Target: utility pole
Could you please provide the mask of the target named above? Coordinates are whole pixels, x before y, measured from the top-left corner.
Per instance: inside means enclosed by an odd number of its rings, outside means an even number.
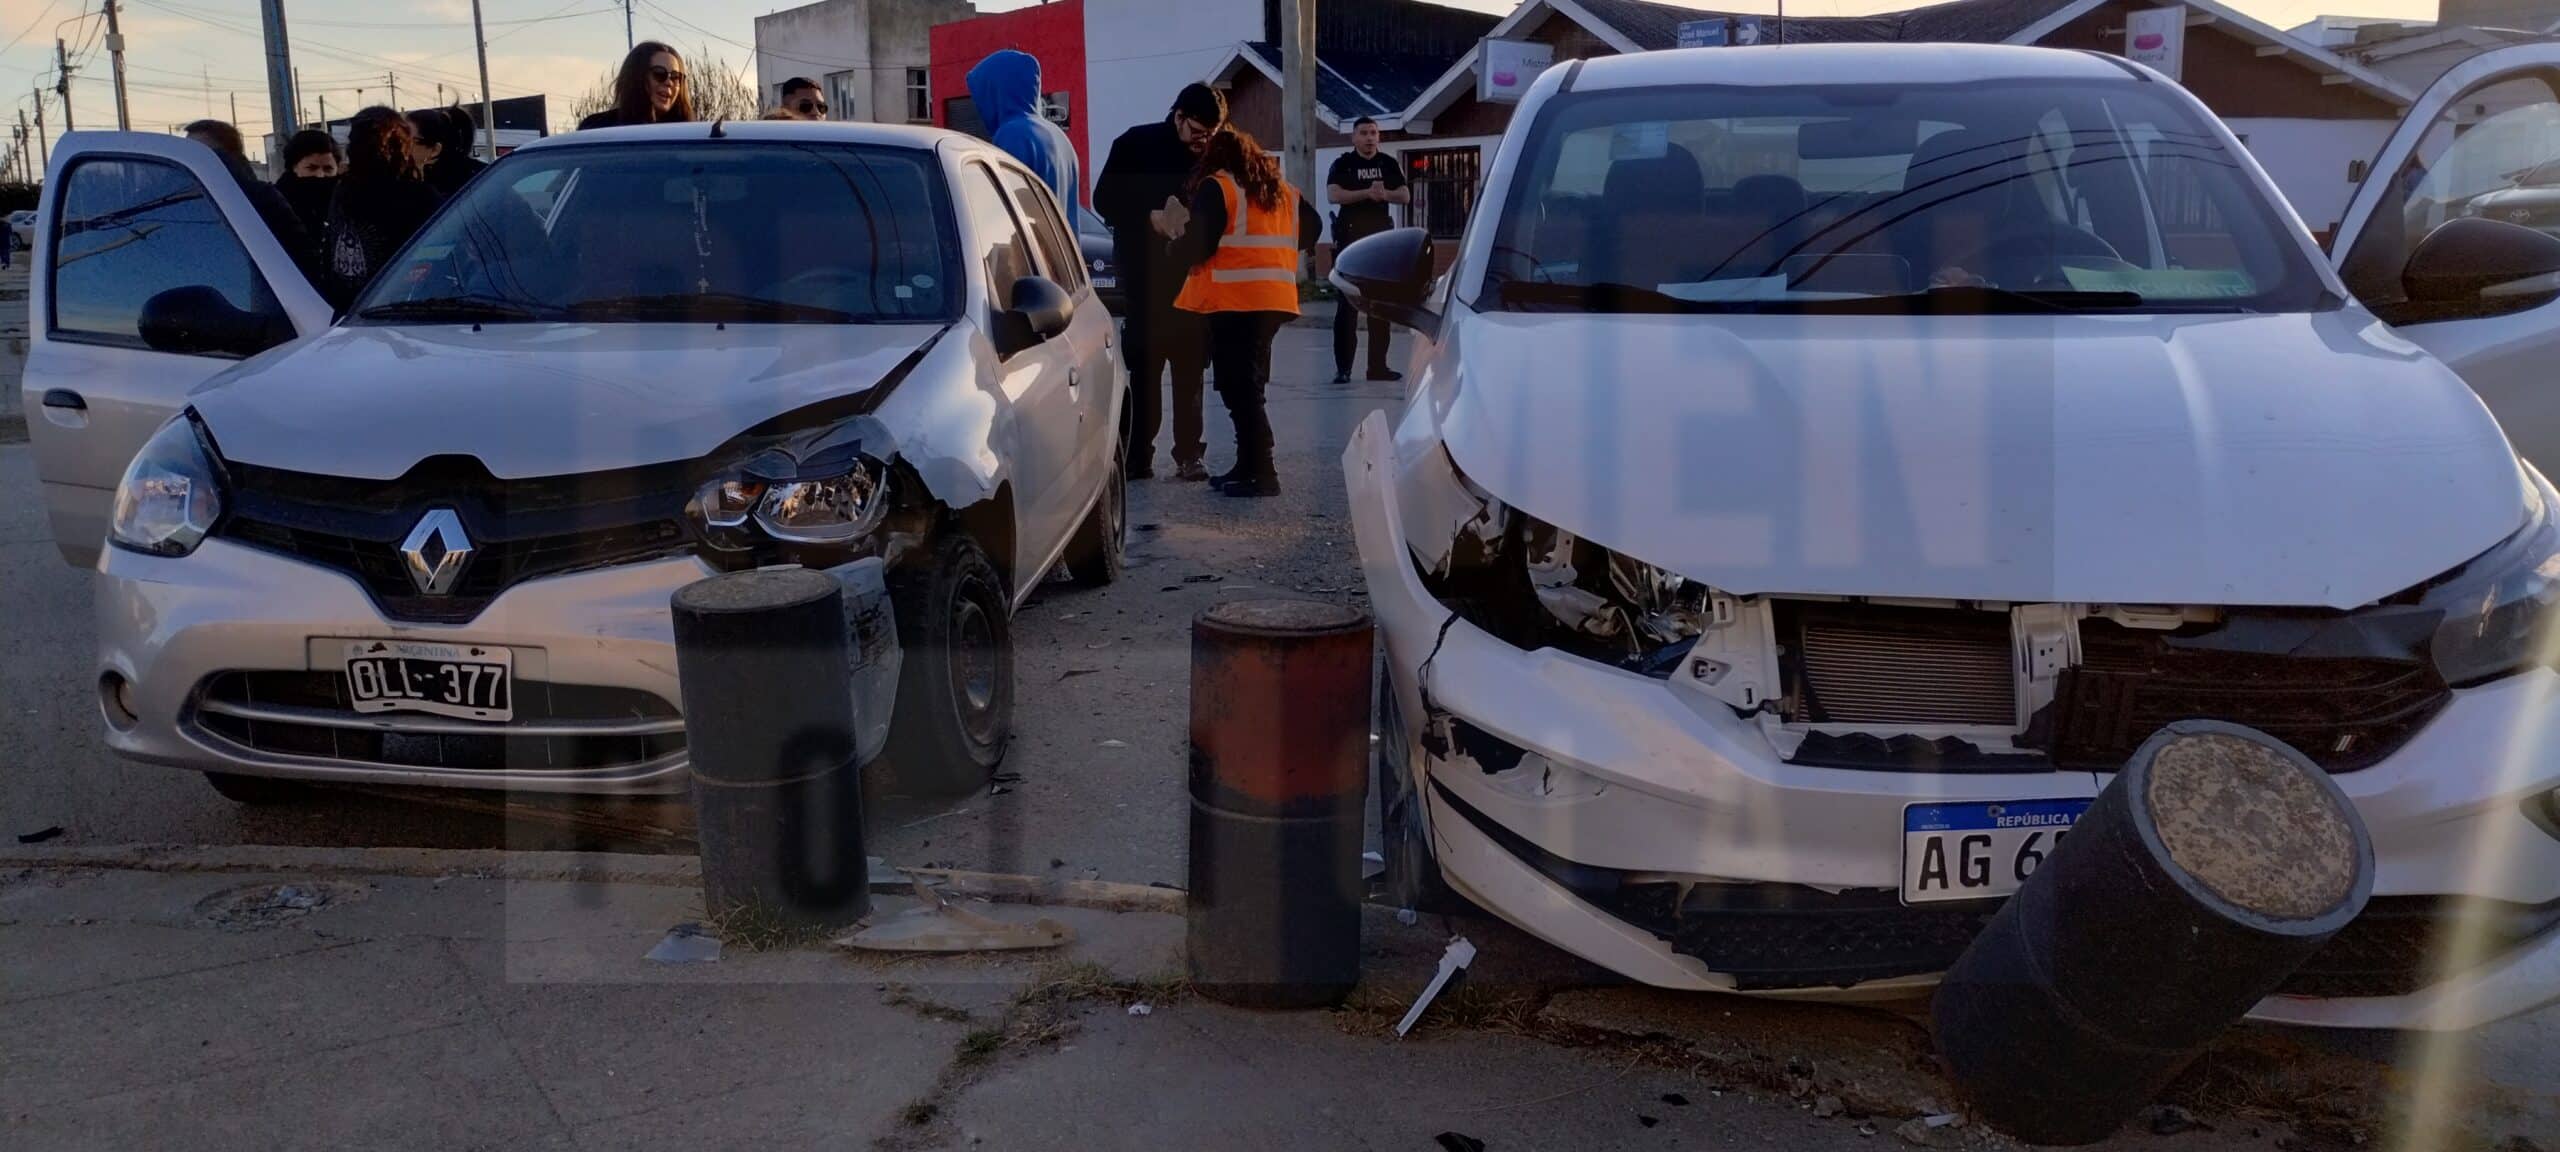
[[[36,135],[41,166],[49,171],[49,149],[46,142],[42,98],[43,90],[40,86],[34,92]]]
[[[325,91],[318,95],[319,126],[325,131],[328,129],[329,119],[326,109],[326,102]]]
[[[64,41],[57,37],[57,53],[58,75],[56,89],[64,104],[63,115],[65,133],[76,131],[73,115],[70,88],[70,67],[67,60],[67,48]]]
[[[267,69],[266,73],[271,127],[279,140],[288,137],[298,125],[298,73],[291,64],[287,31],[282,0],[261,0]]]
[[[230,112],[230,123],[236,128],[239,123],[239,116],[237,104],[237,95],[236,90],[228,93]]]
[[[626,17],[626,53],[636,46],[633,18],[634,0],[623,0]]]
[[[486,50],[487,41],[483,30],[480,0],[472,0],[475,41],[477,48],[479,76],[481,91],[481,110],[476,130],[480,135],[483,161],[496,161],[494,112],[489,83]]]
[[[395,111],[400,110],[400,106],[397,88],[397,81],[396,72],[388,72],[387,77],[389,96],[389,105]]]
[[[22,169],[31,170],[26,161],[28,137],[29,133],[27,116],[25,110],[21,108],[18,115],[17,137],[19,144],[19,153]],[[25,182],[34,183],[35,179],[31,177]]]
[[[1315,91],[1317,32],[1317,0],[1284,0],[1284,10],[1290,18],[1283,28],[1282,59],[1284,174],[1302,198],[1316,194],[1314,166]]]
[[[124,52],[124,39],[120,31],[116,0],[104,0],[103,7],[107,30],[105,40],[112,62],[118,131],[130,131]]]
[[[298,66],[291,70],[291,91],[289,103],[297,122],[301,116],[302,106],[299,102],[301,87]],[[283,129],[278,132],[279,140],[290,134],[291,129]]]

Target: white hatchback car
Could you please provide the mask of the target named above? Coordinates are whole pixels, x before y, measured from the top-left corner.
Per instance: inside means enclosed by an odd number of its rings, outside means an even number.
[[[290,794],[297,779],[593,793],[682,791],[688,776],[668,606],[673,590],[720,570],[797,563],[839,575],[855,605],[862,755],[890,746],[907,779],[955,786],[982,775],[1004,754],[1014,696],[1008,616],[1055,566],[1092,585],[1117,576],[1126,524],[1117,442],[1126,405],[1114,334],[1053,197],[1018,164],[978,140],[924,128],[755,122],[587,131],[526,146],[497,163],[424,227],[342,317],[334,319],[210,151],[166,136],[109,133],[66,136],[46,184],[25,389],[31,434],[56,539],[69,561],[98,566],[99,702],[111,746],[127,756],[207,771],[224,794],[252,802]]]
[[[2257,1011],[2263,1019],[2362,1027],[2460,1027],[2560,999],[2560,681],[2548,636],[2560,579],[2560,496],[2508,443],[2559,461],[2560,239],[2459,214],[2466,187],[2560,137],[2477,126],[2445,145],[2438,115],[2487,84],[2535,85],[2525,118],[2560,111],[2560,48],[2494,53],[2459,68],[2421,102],[2346,215],[2342,277],[2228,129],[2158,73],[2100,53],[1933,45],[1733,48],[1580,60],[1547,71],[1520,104],[1446,279],[1416,230],[1350,246],[1332,276],[1349,299],[1422,333],[1409,405],[1361,425],[1345,458],[1362,564],[1387,653],[1381,798],[1392,882],[1409,902],[1447,886],[1558,946],[1653,985],[1793,995],[1886,996],[1933,982],[2144,737],[2183,717],[2232,720],[2283,738],[2334,773],[2376,838],[2378,893],[2362,917]]]

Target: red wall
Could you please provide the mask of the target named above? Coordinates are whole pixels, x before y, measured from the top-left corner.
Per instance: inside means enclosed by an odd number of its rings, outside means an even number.
[[[1039,60],[1043,93],[1067,92],[1070,122],[1064,127],[1076,150],[1087,195],[1096,173],[1086,129],[1088,109],[1083,0],[1057,0],[1028,7],[937,25],[929,29],[930,73],[935,124],[946,126],[945,101],[967,94],[966,75],[970,68],[995,51],[1010,48],[1026,52]]]

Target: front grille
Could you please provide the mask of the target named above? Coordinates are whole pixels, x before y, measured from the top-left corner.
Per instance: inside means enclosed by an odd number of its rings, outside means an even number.
[[[2105,619],[2081,621],[2082,662],[2059,676],[2056,699],[2019,742],[2048,751],[2058,768],[2112,772],[2151,735],[2177,719],[2211,719],[2246,725],[2285,741],[2333,773],[2365,768],[2393,754],[2451,699],[2450,688],[2423,661],[2357,657],[2311,657],[2210,648],[2178,633],[2125,628]]]
[[[204,735],[255,754],[336,761],[376,766],[492,771],[566,771],[637,767],[678,757],[685,749],[683,723],[674,705],[644,690],[526,681],[514,684],[515,720],[501,725],[418,714],[353,712],[341,674],[322,671],[228,671],[207,678],[190,706],[189,722]]]
[[[387,617],[412,623],[468,623],[505,590],[531,580],[676,554],[693,547],[681,512],[695,485],[688,465],[669,465],[579,475],[498,480],[474,458],[438,457],[421,462],[401,478],[385,481],[330,477],[236,464],[228,465],[234,491],[228,512],[215,533],[228,539],[345,573],[360,583]],[[451,593],[431,596],[418,592],[399,547],[429,509],[452,507],[475,546]]]
[[[1790,694],[1796,720],[1809,723],[2014,725],[2017,721],[2010,622],[2006,613],[1855,605],[1801,604],[1781,607],[1780,635],[1793,637],[1796,675]]]

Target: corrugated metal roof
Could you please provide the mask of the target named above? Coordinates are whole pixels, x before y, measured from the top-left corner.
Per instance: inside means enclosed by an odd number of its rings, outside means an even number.
[[[1321,52],[1317,77],[1317,102],[1338,120],[1347,121],[1363,115],[1378,117],[1399,115],[1446,71],[1455,58],[1408,54]],[[1281,68],[1281,53],[1277,44],[1247,43],[1246,48],[1275,72]]]
[[[1784,22],[1786,43],[1897,42],[1955,42],[1998,43],[2070,4],[2071,0],[1953,0],[1949,3],[1863,17],[1790,17]],[[1774,18],[1766,14],[1731,13],[1635,0],[1573,0],[1586,11],[1646,49],[1676,48],[1680,24],[1703,18],[1756,15],[1767,28],[1775,29]]]

